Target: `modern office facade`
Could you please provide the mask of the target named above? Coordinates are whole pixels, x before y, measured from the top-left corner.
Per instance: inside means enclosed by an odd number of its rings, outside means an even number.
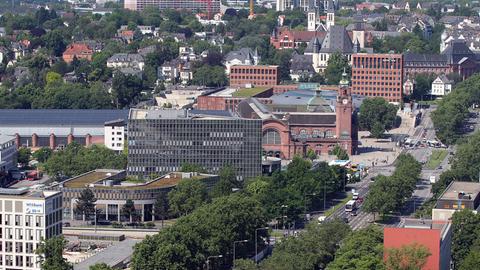
[[[51,191],[30,191],[26,189],[0,189],[0,228],[2,233],[0,237],[0,269],[31,270],[40,270],[40,256],[34,253],[44,239],[48,239],[62,234],[62,196],[61,192]]]
[[[386,101],[398,103],[402,101],[403,85],[403,56],[400,54],[373,54],[359,53],[352,56],[352,76],[351,80],[352,84],[352,93],[370,97],[383,97]]]
[[[145,178],[152,174],[161,174],[173,171],[178,171],[184,163],[197,164],[206,169],[209,173],[216,174],[226,165],[232,165],[236,171],[239,180],[256,176],[261,174],[262,134],[262,121],[257,119],[244,119],[237,117],[226,111],[164,110],[154,110],[130,109],[128,125],[128,158],[127,175]]]
[[[210,6],[210,11],[212,14],[220,12],[220,0],[124,0],[124,8],[132,10],[142,10],[150,6],[159,8],[160,10],[165,9],[182,9],[194,11],[200,10],[207,11]]]
[[[5,172],[6,172],[11,169],[16,167],[17,152],[17,148],[15,142],[15,137],[11,136],[4,135],[0,135],[0,173]]]

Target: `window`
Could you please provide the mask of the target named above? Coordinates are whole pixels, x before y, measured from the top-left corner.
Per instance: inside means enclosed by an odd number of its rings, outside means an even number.
[[[266,144],[272,144],[276,145],[281,144],[281,140],[280,137],[279,132],[273,129],[268,129],[264,132],[263,137],[263,143]]]
[[[325,133],[325,137],[328,138],[333,138],[334,136],[334,134],[332,130],[327,130]]]

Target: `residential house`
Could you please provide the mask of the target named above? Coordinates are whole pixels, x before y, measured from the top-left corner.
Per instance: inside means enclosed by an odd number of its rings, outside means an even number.
[[[163,65],[158,68],[157,73],[158,80],[157,81],[157,85],[161,81],[170,84],[176,84],[177,81],[179,81],[183,84],[187,84],[191,80],[193,79],[193,72],[191,69],[191,63],[183,60],[179,58],[168,61],[163,64]]]
[[[318,31],[304,31],[292,30],[287,27],[281,27],[274,29],[270,38],[270,43],[277,49],[293,49],[297,48],[302,45],[306,44],[315,37],[323,38],[326,34],[326,32],[322,30]]]
[[[404,10],[410,12],[410,4],[407,2],[399,1],[401,2],[399,2],[392,4],[392,10]]]
[[[6,35],[6,29],[4,27],[0,27],[0,37],[5,37]]]
[[[119,38],[126,43],[129,43],[133,41],[134,36],[134,32],[133,30],[123,29],[125,30],[119,29],[117,32],[117,37]]]
[[[7,60],[8,53],[8,49],[5,47],[0,47],[0,64],[1,64],[5,61],[3,60]]]
[[[26,84],[30,81],[32,76],[31,75],[29,68],[27,67],[18,66],[17,68],[16,66],[14,70],[15,86],[18,87],[22,86]]]
[[[179,58],[183,60],[184,61],[196,61],[198,57],[195,53],[193,47],[190,47],[183,46],[179,47]]]
[[[444,13],[451,13],[455,12],[456,6],[457,5],[450,4],[446,4],[441,8],[441,12]]]
[[[138,69],[143,71],[144,65],[145,65],[144,58],[144,57],[139,54],[135,54],[119,53],[120,54],[115,54],[108,59],[107,62],[107,67],[119,69],[120,68],[126,68],[128,67]]]
[[[430,94],[430,95],[435,96],[443,96],[447,95],[451,92],[452,88],[453,82],[447,78],[444,74],[440,74],[432,83]]]
[[[293,81],[299,81],[303,79],[307,79],[312,77],[316,73],[314,67],[313,69],[313,64],[312,57],[309,55],[301,55],[295,52],[294,52],[292,56],[290,67],[290,76]]]
[[[153,53],[155,52],[157,48],[156,45],[152,45],[150,46],[146,46],[148,47],[141,48],[137,50],[137,53],[144,57],[146,57],[148,54]]]
[[[63,60],[67,63],[71,63],[75,58],[78,60],[83,59],[89,61],[91,61],[93,56],[93,51],[87,44],[83,43],[73,43],[69,45],[68,45],[62,56]]]
[[[242,48],[242,49],[234,51],[229,52],[225,57],[224,66],[225,64],[226,70],[226,75],[230,74],[230,68],[235,65],[258,65],[260,61],[260,57],[256,48],[254,52],[253,50],[249,48]]]
[[[24,56],[29,52],[28,45],[22,42],[14,42],[11,44],[11,48],[12,50],[14,55],[14,59],[17,60]]]
[[[415,89],[415,85],[416,83],[414,79],[408,78],[407,78],[403,84],[403,94],[404,96],[408,96],[412,94],[414,94],[413,93]]]

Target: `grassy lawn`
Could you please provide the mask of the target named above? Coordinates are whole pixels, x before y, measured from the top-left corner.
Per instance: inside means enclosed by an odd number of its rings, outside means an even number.
[[[438,167],[445,158],[447,156],[448,152],[447,150],[433,150],[431,155],[427,163],[426,164],[426,168],[429,169],[434,169]]]
[[[340,207],[345,204],[350,200],[351,200],[353,196],[352,194],[348,194],[348,196],[346,198],[339,202],[335,205],[329,209],[325,212],[325,216],[327,217],[333,214],[338,207]]]
[[[237,91],[232,94],[233,97],[252,97],[261,93],[268,89],[268,87],[254,87],[252,88],[244,88]]]

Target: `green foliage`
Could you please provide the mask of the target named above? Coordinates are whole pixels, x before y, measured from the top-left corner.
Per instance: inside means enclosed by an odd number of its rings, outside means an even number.
[[[383,216],[384,215],[394,211],[400,209],[411,195],[415,188],[421,172],[421,165],[414,157],[409,154],[400,154],[396,161],[396,167],[393,175],[389,177],[381,175],[376,178],[375,182],[371,184],[369,193],[366,197],[363,208],[366,212],[373,213],[378,213]]]
[[[180,170],[182,172],[194,172],[203,173],[207,173],[207,171],[201,166],[197,164],[187,163],[183,163]]]
[[[307,150],[306,157],[309,159],[313,161],[314,160],[317,158],[317,155],[313,149],[310,148]]]
[[[252,179],[246,183],[245,192],[260,202],[265,208],[269,219],[276,219],[282,216],[287,216],[288,222],[300,220],[304,218],[303,214],[305,210],[305,205],[309,209],[320,209],[323,204],[323,194],[329,196],[338,191],[343,190],[344,172],[340,171],[324,162],[319,163],[314,170],[311,170],[311,162],[296,156],[288,166],[286,171],[276,172],[270,177],[259,177]],[[310,194],[306,200],[305,194]],[[288,207],[280,207],[285,204]]]
[[[261,264],[261,268],[267,270],[285,270],[296,269],[300,270],[321,269],[325,269],[326,265],[333,260],[336,252],[340,243],[347,235],[350,231],[349,226],[343,222],[337,221],[328,222],[320,225],[313,223],[303,232],[297,237],[284,238],[281,242],[277,244],[271,256]]]
[[[48,147],[43,147],[37,150],[32,154],[33,158],[42,163],[47,161],[51,156],[53,154],[53,150]]]
[[[55,84],[61,82],[62,82],[62,76],[58,73],[51,71],[52,72],[48,72],[46,76],[46,81],[47,85],[50,85]]]
[[[126,156],[123,154],[117,154],[113,151],[103,146],[97,145],[93,145],[89,147],[84,147],[76,143],[71,143],[63,150],[57,151],[49,158],[45,164],[45,169],[48,174],[52,176],[65,176],[69,177],[77,175],[100,168],[122,169],[126,167]]]
[[[430,92],[432,82],[435,80],[436,76],[435,74],[426,74],[422,73],[415,76],[415,86],[414,90],[413,95],[412,97],[417,100],[421,99],[422,97]]]
[[[343,56],[340,52],[335,52],[330,56],[328,61],[327,63],[327,67],[325,70],[325,76],[327,83],[333,85],[337,85],[340,81],[342,79],[342,75],[344,71],[348,74],[348,79],[351,75],[351,68],[347,57]]]
[[[465,258],[459,265],[459,270],[469,270],[478,268],[478,267],[480,264],[480,251],[476,250],[473,250],[469,252],[469,253]]]
[[[470,77],[464,81],[456,85],[452,92],[441,100],[436,110],[432,114],[432,118],[436,131],[437,137],[443,142],[447,144],[453,144],[459,139],[464,132],[463,127],[465,120],[468,116],[468,109],[471,105],[480,103],[480,75],[477,74]]]
[[[255,237],[255,229],[266,226],[266,221],[261,205],[253,199],[239,194],[233,194],[229,196],[220,197],[209,204],[203,205],[187,216],[181,218],[173,225],[161,231],[156,236],[147,236],[145,240],[135,246],[131,266],[132,270],[155,269],[202,269],[208,256],[223,254],[226,264],[222,269],[231,264],[232,258],[233,241],[248,239],[248,243],[236,244],[236,258],[243,258],[254,249]],[[258,231],[258,241],[260,249],[262,244],[261,237],[265,237],[266,231]]]
[[[218,66],[211,66],[207,64],[194,69],[193,74],[193,83],[197,85],[203,85],[215,87],[225,86],[228,80],[225,73],[225,68]]]
[[[159,194],[156,199],[154,206],[154,214],[156,219],[161,219],[162,223],[162,227],[163,229],[164,221],[168,216],[169,205],[168,202],[168,197],[164,194]]]
[[[139,100],[140,93],[142,90],[142,81],[137,77],[133,75],[125,75],[120,72],[115,72],[112,82],[112,92],[117,108],[126,108],[131,104]]]
[[[368,270],[372,269],[379,270],[384,269],[383,260],[383,232],[381,228],[372,225],[368,227],[351,233],[343,240],[342,244],[335,254],[335,259],[332,263],[328,265],[328,269],[333,270]]]
[[[131,223],[136,216],[136,209],[134,203],[134,201],[130,199],[127,199],[121,210],[122,214],[130,219],[130,221]]]
[[[197,208],[203,204],[208,200],[207,190],[205,185],[197,179],[182,179],[173,190],[168,193],[168,197],[170,209],[173,215],[178,216],[186,215],[190,213]]]
[[[392,248],[387,250],[388,256],[386,262],[386,268],[390,270],[422,270],[426,263],[428,258],[431,254],[428,248],[424,246],[417,243],[413,243],[415,244],[402,246],[401,248]]]
[[[235,262],[235,266],[234,270],[260,270],[260,269],[254,261],[249,259],[237,259]]]
[[[336,156],[338,160],[349,160],[349,156],[346,150],[341,147],[341,146],[337,144],[332,151],[332,154]]]
[[[89,270],[114,270],[113,268],[109,266],[105,263],[98,263],[89,267]]]
[[[62,254],[66,244],[67,243],[63,236],[56,236],[44,241],[42,241],[40,245],[36,251],[36,254],[40,255],[41,259],[40,258],[41,269],[46,270],[73,270],[73,266],[64,259]]]
[[[396,118],[396,114],[397,108],[394,104],[389,104],[386,100],[380,97],[373,98],[368,98],[363,101],[360,107],[359,118],[359,124],[361,129],[367,130],[371,132],[372,136],[377,138],[384,134],[382,131],[391,129],[395,126]]]
[[[219,175],[219,180],[214,187],[212,193],[212,197],[216,197],[225,196],[231,194],[235,188],[240,188],[241,184],[237,179],[235,170],[232,166],[228,165],[227,165],[220,170]]]
[[[95,213],[95,203],[97,199],[96,199],[94,194],[92,190],[88,188],[82,190],[77,200],[75,211],[77,214],[81,214],[86,218],[88,219],[91,215]]]
[[[30,158],[32,154],[31,155],[31,150],[30,148],[22,147],[18,149],[17,156],[17,162],[24,166],[28,165]]]
[[[464,210],[460,211],[457,211],[453,214],[452,219],[452,245],[451,249],[452,253],[452,260],[455,266],[461,265],[461,264],[468,255],[474,243],[477,242],[478,244],[478,233],[480,229],[480,217],[474,213],[470,210]]]

